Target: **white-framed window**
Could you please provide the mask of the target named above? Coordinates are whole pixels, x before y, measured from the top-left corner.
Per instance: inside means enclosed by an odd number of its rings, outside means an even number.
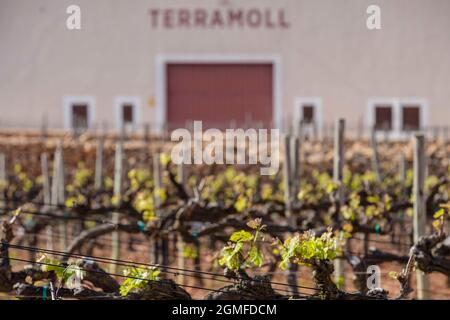
[[[115,112],[116,126],[118,130],[120,130],[125,127],[125,128],[129,128],[133,129],[139,122],[140,118],[140,114],[141,102],[140,98],[135,96],[119,96],[115,98],[114,106],[115,104]]]
[[[396,104],[395,99],[377,99],[373,100],[369,103],[369,119],[368,123],[370,128],[375,128],[376,131],[396,131],[396,125],[395,121],[396,117]]]
[[[401,130],[405,132],[422,130],[427,123],[427,118],[426,120],[427,114],[426,110],[428,105],[423,101],[417,100],[400,100],[400,118]]]
[[[395,137],[399,137],[408,133],[424,129],[428,121],[427,117],[428,113],[428,104],[425,99],[382,98],[368,100],[367,124],[369,128],[374,127],[377,132],[389,132]]]
[[[321,98],[317,97],[297,97],[294,102],[294,107],[293,128],[298,132],[299,128],[302,128],[302,133],[309,136],[321,137],[322,115],[322,102]]]
[[[63,98],[64,114],[64,127],[68,130],[83,131],[93,126],[95,119],[95,98],[91,96],[66,96]]]

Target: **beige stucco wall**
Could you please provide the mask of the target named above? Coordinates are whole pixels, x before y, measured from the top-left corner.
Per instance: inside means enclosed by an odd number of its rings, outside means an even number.
[[[279,57],[281,78],[280,89],[284,118],[293,111],[295,97],[303,96],[322,98],[323,121],[331,121],[340,115],[355,124],[367,115],[367,99],[378,97],[420,98],[428,101],[428,125],[450,125],[450,1],[446,0],[282,0],[221,0],[146,0],[95,0],[0,0],[0,126],[39,126],[44,112],[48,115],[49,126],[62,127],[64,118],[63,97],[67,95],[88,95],[96,98],[96,121],[114,123],[113,107],[114,97],[118,95],[139,96],[142,100],[141,121],[152,121],[155,117],[155,107],[148,103],[149,98],[156,98],[157,84],[155,65],[158,54],[172,54],[268,55]],[[222,29],[218,30],[152,29],[147,9],[152,8],[221,8],[232,7],[285,9],[290,29]],[[382,9],[382,30],[371,31],[366,28],[366,7],[376,2]],[[82,29],[78,31],[66,30],[66,7],[71,4],[80,5],[82,12]]]

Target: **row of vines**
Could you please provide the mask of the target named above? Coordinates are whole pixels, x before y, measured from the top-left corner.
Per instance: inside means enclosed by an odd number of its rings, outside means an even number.
[[[367,299],[449,298],[450,294],[448,283],[440,279],[450,278],[450,239],[447,234],[450,211],[450,144],[442,141],[425,141],[423,150],[417,149],[418,137],[405,141],[344,141],[344,132],[337,130],[335,141],[304,141],[299,137],[287,136],[283,142],[282,168],[275,175],[261,176],[257,165],[175,165],[170,158],[170,142],[125,140],[107,137],[27,141],[9,143],[10,137],[0,139],[0,210],[2,221],[0,256],[0,297],[23,299]],[[373,280],[372,266],[379,266],[382,283]],[[420,151],[426,161],[420,162]]]

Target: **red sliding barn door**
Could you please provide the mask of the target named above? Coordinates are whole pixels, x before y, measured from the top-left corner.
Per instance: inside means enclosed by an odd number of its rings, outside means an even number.
[[[212,64],[196,63],[182,64],[174,63],[167,65],[167,121],[170,129],[185,127],[187,121],[202,120],[204,128],[228,128],[233,120],[238,127],[249,126],[254,126],[258,123],[262,123],[265,127],[269,126],[272,120],[273,92],[273,64],[242,64],[236,63],[230,64],[226,63]]]

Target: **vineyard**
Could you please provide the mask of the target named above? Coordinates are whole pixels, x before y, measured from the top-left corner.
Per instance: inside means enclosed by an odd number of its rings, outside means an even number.
[[[175,299],[242,300],[332,299],[337,300],[450,299],[450,240],[448,236],[450,211],[450,142],[417,134],[406,140],[393,141],[380,139],[354,140],[345,138],[345,121],[339,121],[333,137],[317,140],[295,135],[283,136],[281,143],[281,167],[276,175],[261,176],[258,165],[175,165],[169,156],[172,144],[167,138],[152,136],[79,135],[0,134],[0,209],[2,221],[0,257],[0,299],[49,300],[67,299],[90,300],[169,300]]]

